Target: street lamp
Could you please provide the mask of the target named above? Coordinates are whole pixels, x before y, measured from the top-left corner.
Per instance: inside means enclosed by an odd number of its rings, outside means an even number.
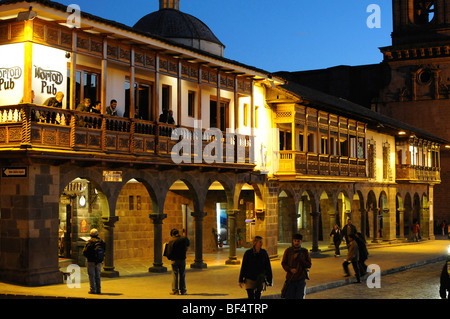
[[[34,10],[33,12],[31,5],[28,11],[19,12],[17,16],[17,21],[24,21],[33,20],[37,15],[37,14]]]

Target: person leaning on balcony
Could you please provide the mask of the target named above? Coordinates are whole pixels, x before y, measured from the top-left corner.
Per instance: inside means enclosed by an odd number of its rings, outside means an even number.
[[[63,93],[60,91],[56,93],[55,97],[51,97],[46,100],[43,104],[45,106],[55,107],[58,108],[62,108],[62,101],[64,97],[64,93]]]
[[[89,109],[89,112],[99,114],[101,114],[101,101],[96,101],[94,105]]]
[[[117,110],[116,109],[117,105],[117,101],[114,99],[110,101],[110,106],[106,107],[106,113],[111,116],[118,116]]]
[[[89,98],[87,98],[83,99],[83,102],[79,103],[79,104],[76,109],[76,111],[83,112],[89,112],[91,101]],[[78,126],[83,127],[87,126],[86,125],[83,116],[79,116],[77,122]]]

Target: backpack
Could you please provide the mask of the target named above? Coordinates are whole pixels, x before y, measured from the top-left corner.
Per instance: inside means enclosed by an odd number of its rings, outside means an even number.
[[[95,262],[98,263],[102,263],[104,259],[105,249],[102,241],[99,241],[94,244],[94,252]]]
[[[95,263],[99,263],[103,262],[104,258],[105,251],[104,242],[100,240],[96,240],[95,242],[89,242],[83,252],[83,255],[88,258],[88,261],[95,261]]]

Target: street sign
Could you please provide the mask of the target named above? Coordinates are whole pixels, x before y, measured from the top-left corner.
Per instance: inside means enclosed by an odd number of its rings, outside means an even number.
[[[2,177],[27,177],[27,167],[4,167],[6,168],[2,168]]]

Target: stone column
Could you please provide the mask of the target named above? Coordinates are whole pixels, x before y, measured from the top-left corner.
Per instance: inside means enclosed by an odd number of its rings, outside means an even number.
[[[404,239],[404,215],[405,209],[403,208],[398,208],[399,218],[398,223],[399,221],[399,226],[398,224],[399,230],[399,239]]]
[[[361,217],[361,227],[360,231],[364,239],[366,238],[366,230],[367,224],[366,213],[367,213],[366,209],[362,208],[358,211],[360,211]]]
[[[373,238],[372,242],[374,243],[378,243],[380,239],[379,232],[379,219],[378,214],[379,210],[377,209],[376,208],[373,212],[374,216],[373,221],[373,232],[374,230]]]
[[[154,272],[158,273],[167,272],[167,268],[163,266],[162,255],[163,255],[162,246],[163,248],[162,235],[162,226],[163,220],[168,216],[165,214],[150,214],[149,217],[153,220],[154,226],[154,260],[153,267],[149,267],[149,272]]]
[[[236,217],[240,210],[236,209],[232,209],[234,210],[228,210],[227,213],[229,225],[229,232],[230,236],[229,241],[229,258],[226,262],[226,264],[235,265],[240,263],[239,259],[238,261],[237,259],[236,250]]]
[[[204,217],[208,214],[205,212],[192,212],[190,216],[194,217],[195,227],[195,256],[194,263],[190,265],[191,268],[195,268],[200,269],[207,268],[207,264],[203,262],[202,252],[203,248],[203,221]]]
[[[103,221],[105,233],[105,238],[104,238],[106,245],[105,257],[103,269],[101,273],[101,277],[107,277],[111,278],[119,276],[119,272],[114,269],[114,231],[115,223],[120,219],[116,216],[112,216],[108,217],[102,217]]]
[[[318,246],[319,238],[319,222],[320,212],[312,212],[311,215],[313,219],[313,225],[312,247],[312,252],[320,252],[319,245]]]

